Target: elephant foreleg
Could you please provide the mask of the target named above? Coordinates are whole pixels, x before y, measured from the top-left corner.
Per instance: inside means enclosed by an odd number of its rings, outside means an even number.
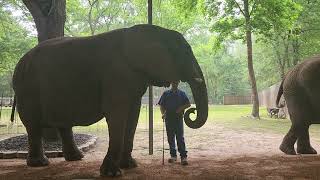
[[[73,161],[80,160],[84,157],[81,151],[79,150],[74,141],[73,132],[71,127],[69,128],[59,128],[59,130],[62,142],[62,148],[64,155],[65,160],[68,161]]]
[[[123,149],[124,140],[125,132],[126,125],[129,111],[129,108],[125,107],[124,103],[120,103],[118,104],[113,106],[113,108],[107,121],[108,125],[109,135],[109,146],[107,154],[104,159],[102,164],[100,168],[100,174],[103,176],[116,176],[121,175],[121,171],[119,167],[120,160]]]
[[[133,168],[137,167],[137,163],[135,159],[132,158],[132,154],[134,137],[138,121],[140,112],[141,104],[141,100],[138,100],[132,104],[128,119],[127,123],[127,127],[125,132],[124,147],[124,151],[123,151],[120,163],[120,167],[123,168]]]
[[[300,154],[317,154],[317,151],[312,147],[310,143],[309,130],[309,126],[303,126],[300,131],[297,143],[297,152]]]

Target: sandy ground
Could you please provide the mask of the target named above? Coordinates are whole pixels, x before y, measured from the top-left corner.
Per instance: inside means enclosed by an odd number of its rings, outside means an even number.
[[[154,137],[154,155],[148,155],[148,134],[143,128],[139,128],[135,138],[134,157],[137,159],[139,167],[131,170],[124,170],[120,179],[254,179],[268,179],[272,180],[291,179],[320,179],[320,156],[316,155],[306,155],[288,156],[281,153],[278,149],[278,147],[282,139],[282,135],[268,133],[250,132],[242,130],[234,130],[208,123],[204,127],[198,130],[193,130],[186,128],[185,137],[188,150],[189,160],[189,166],[181,166],[178,162],[174,164],[168,164],[167,161],[169,154],[167,143],[165,141],[165,165],[162,165],[162,130],[156,130]],[[96,147],[85,154],[85,158],[81,161],[75,162],[67,162],[62,158],[50,159],[51,164],[47,167],[33,168],[27,167],[24,160],[0,160],[0,180],[19,179],[107,179],[99,177],[99,168],[107,149],[107,137],[100,137]],[[315,149],[320,150],[320,146],[313,142],[312,143]]]

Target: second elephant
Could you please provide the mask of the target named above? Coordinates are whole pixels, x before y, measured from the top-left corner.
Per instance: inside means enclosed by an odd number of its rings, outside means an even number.
[[[283,93],[285,99],[292,124],[290,129],[284,138],[282,143],[280,146],[280,150],[287,154],[293,155],[296,154],[294,147],[295,142],[297,141],[297,153],[302,154],[315,154],[318,152],[310,145],[309,128],[311,124],[320,124],[320,56],[316,56],[306,60],[300,64],[295,66],[287,73],[280,86],[276,102],[278,107],[282,107],[278,105]]]

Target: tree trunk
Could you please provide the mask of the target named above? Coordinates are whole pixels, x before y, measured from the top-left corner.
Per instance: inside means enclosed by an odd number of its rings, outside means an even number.
[[[299,53],[300,53],[299,50],[300,50],[299,48],[300,46],[299,41],[298,39],[294,39],[292,42],[293,55],[293,59],[292,66],[293,66],[297,65],[300,60]],[[296,36],[295,38],[297,38]]]
[[[285,75],[285,62],[284,58],[282,58],[279,48],[279,43],[275,44],[273,44],[273,47],[276,54],[277,63],[280,71],[279,70],[280,76],[280,78],[283,79]],[[277,41],[276,39],[275,41]]]
[[[24,3],[27,7],[32,15],[35,22],[38,34],[38,41],[39,43],[48,39],[64,36],[64,26],[66,18],[66,11],[65,13],[66,5],[66,1],[64,0],[23,0]]]
[[[32,15],[37,29],[38,35],[38,41],[39,43],[48,39],[59,37],[64,37],[64,28],[66,17],[66,0],[23,0],[23,2],[29,10]],[[43,134],[46,141],[58,141],[58,135],[57,130],[52,128],[43,130]]]
[[[259,102],[258,93],[257,89],[256,82],[253,65],[252,50],[252,35],[251,20],[249,10],[249,5],[248,0],[244,0],[244,10],[246,22],[246,36],[247,48],[248,68],[250,81],[251,85],[252,93],[253,106],[251,115],[255,118],[260,118],[259,115]]]
[[[88,15],[88,21],[90,29],[91,35],[95,35],[95,30],[96,28],[92,18],[93,15],[92,14],[93,9],[96,3],[98,3],[98,0],[94,0],[92,1],[88,0],[89,5],[90,7]]]

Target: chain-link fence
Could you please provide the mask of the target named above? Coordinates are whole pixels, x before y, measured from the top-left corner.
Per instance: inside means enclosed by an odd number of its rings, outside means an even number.
[[[22,134],[26,133],[25,129],[22,123],[18,117],[16,112],[14,115],[14,120],[12,123],[10,120],[12,108],[13,101],[13,97],[3,97],[3,95],[0,99],[0,138],[3,137],[11,136],[15,135]]]

